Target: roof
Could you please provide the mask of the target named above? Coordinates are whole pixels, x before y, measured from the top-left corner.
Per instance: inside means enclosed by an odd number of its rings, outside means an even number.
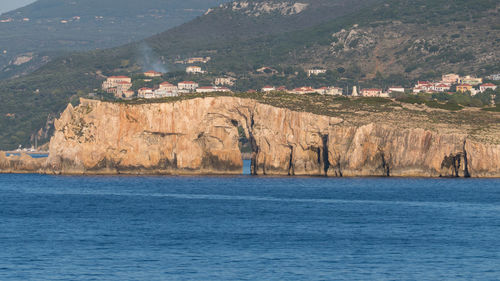
[[[264,88],[274,88],[276,87],[272,86],[267,85],[267,86],[262,87]]]
[[[497,86],[494,84],[490,83],[486,83],[481,85],[482,86],[491,86],[489,87],[493,86]]]
[[[151,91],[154,89],[148,88],[142,88],[138,90],[140,91],[144,91],[151,90]]]
[[[190,81],[181,81],[183,82],[179,82],[179,84],[198,84],[196,82]]]
[[[174,86],[172,84],[166,81],[159,84],[162,85],[169,85],[170,87],[170,85]]]
[[[370,88],[372,89],[362,89],[362,91],[383,91],[380,89]]]
[[[157,74],[161,74],[163,73],[152,70],[150,70],[143,73],[152,73]]]

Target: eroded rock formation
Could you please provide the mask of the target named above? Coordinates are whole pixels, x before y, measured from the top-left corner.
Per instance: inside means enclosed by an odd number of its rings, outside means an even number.
[[[466,134],[442,134],[422,129],[403,129],[382,124],[369,124],[358,127],[346,124],[342,119],[289,110],[259,103],[255,100],[230,97],[200,98],[176,102],[133,105],[85,100],[76,108],[69,106],[55,123],[56,131],[50,143],[50,155],[43,170],[48,173],[83,174],[242,174],[242,162],[239,141],[238,126],[244,130],[252,146],[252,173],[258,175],[394,176],[447,177],[500,177],[500,145],[470,141]]]

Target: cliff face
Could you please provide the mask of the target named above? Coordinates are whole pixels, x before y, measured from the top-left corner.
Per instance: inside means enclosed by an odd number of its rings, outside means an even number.
[[[50,154],[45,170],[50,173],[97,174],[242,174],[241,152],[238,147],[239,141],[238,127],[243,128],[252,145],[252,173],[258,175],[317,175],[340,176],[413,176],[432,177],[445,176],[500,177],[500,145],[474,142],[464,134],[442,134],[421,129],[402,129],[381,124],[370,124],[358,127],[346,124],[342,119],[289,110],[259,103],[254,100],[230,97],[200,98],[170,103],[131,105],[82,100],[81,105],[75,108],[70,105],[55,124],[56,132],[50,144]]]

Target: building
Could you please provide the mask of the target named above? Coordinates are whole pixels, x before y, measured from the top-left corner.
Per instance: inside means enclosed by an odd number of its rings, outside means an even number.
[[[310,69],[307,71],[308,77],[309,77],[313,75],[325,74],[328,71],[325,69]]]
[[[497,86],[491,83],[486,83],[479,86],[480,90],[478,91],[483,92],[484,92],[489,89],[494,91],[495,90],[497,89]]]
[[[468,84],[474,86],[478,85],[484,82],[482,78],[478,78],[472,77],[468,75],[464,77],[460,77],[459,82],[461,84]]]
[[[201,67],[197,66],[189,66],[186,68],[186,72],[192,74],[202,74],[206,72],[204,71],[203,71]]]
[[[400,86],[393,86],[388,89],[389,94],[390,93],[403,93],[405,92],[405,88]]]
[[[159,89],[162,89],[167,91],[174,92],[178,91],[178,87],[168,82],[164,82],[159,85]]]
[[[472,85],[468,84],[461,84],[456,86],[456,91],[459,92],[463,92],[461,93],[465,92],[472,91],[473,87]]]
[[[191,81],[185,81],[178,83],[178,90],[181,92],[195,92],[196,90],[199,86],[199,84],[195,82]]]
[[[276,91],[276,88],[273,86],[265,86],[260,90],[263,92],[269,92]]]
[[[118,86],[118,82],[119,83],[123,82],[132,83],[132,79],[130,77],[124,76],[110,76],[112,77],[108,77],[106,81],[103,82],[102,87],[103,90],[106,90],[110,88],[114,88]]]
[[[297,94],[311,94],[316,93],[318,92],[314,89],[310,87],[299,87],[301,88],[296,88],[291,91],[290,92],[290,93]]]
[[[207,63],[211,60],[211,57],[194,57],[186,60],[186,62],[187,64],[202,63],[206,64]]]
[[[365,89],[361,90],[361,96],[368,97],[377,97],[381,95],[382,94],[382,90],[380,89],[371,88],[369,89]]]
[[[447,85],[449,84],[437,84],[433,86],[433,90],[437,91],[438,92],[448,92],[450,90],[451,86]]]
[[[495,81],[499,81],[500,79],[500,73],[496,74],[493,74],[487,77],[489,79]]]
[[[268,67],[264,67],[260,68],[256,70],[258,73],[271,74],[277,74],[278,72],[278,71],[272,68]]]
[[[220,77],[215,79],[215,85],[220,86],[226,85],[229,86],[234,86],[236,79],[232,77]]]
[[[212,86],[208,86],[206,87],[200,87],[196,89],[196,92],[199,93],[205,93],[222,92],[231,92],[231,90],[225,87]]]
[[[332,87],[321,87],[323,88],[316,89],[316,93],[323,95],[341,95],[343,94],[343,90],[342,88]]]
[[[155,97],[153,89],[149,88],[142,88],[138,90],[138,96],[139,98],[143,98],[150,99]]]
[[[163,74],[161,72],[153,71],[155,70],[152,70],[144,72],[144,76],[152,78],[161,77]]]
[[[458,83],[460,76],[456,74],[444,74],[446,75],[442,75],[442,77],[441,82],[443,83],[450,84],[450,85]]]
[[[285,86],[281,86],[277,88],[276,87],[276,91],[285,92],[287,91],[287,88]]]
[[[174,91],[168,90],[165,88],[159,88],[152,93],[154,93],[154,97],[157,98],[171,97],[175,97],[179,95],[177,90]]]

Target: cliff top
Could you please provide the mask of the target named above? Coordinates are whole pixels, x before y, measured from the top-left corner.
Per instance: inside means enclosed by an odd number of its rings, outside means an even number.
[[[347,125],[360,126],[372,123],[387,125],[403,129],[420,128],[441,133],[460,134],[469,135],[471,139],[494,144],[500,144],[500,113],[484,111],[478,108],[469,107],[461,110],[449,110],[438,108],[432,108],[425,105],[409,104],[386,98],[352,98],[333,96],[284,94],[280,93],[252,93],[222,94],[192,94],[179,97],[150,100],[119,101],[110,103],[122,104],[127,106],[149,104],[182,102],[187,100],[207,98],[214,99],[225,99],[227,103],[235,102],[239,99],[251,99],[259,103],[301,112],[309,112],[314,114],[339,118],[343,120],[343,124]],[[81,104],[88,104],[101,101],[94,101],[82,98]]]

